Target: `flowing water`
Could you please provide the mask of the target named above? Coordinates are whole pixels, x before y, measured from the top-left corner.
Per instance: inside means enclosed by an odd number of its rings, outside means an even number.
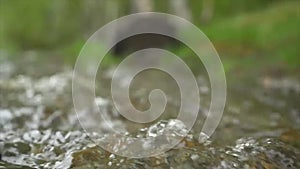
[[[271,76],[246,76],[239,78],[228,75],[228,91],[226,108],[221,122],[214,134],[209,140],[199,143],[198,138],[202,123],[208,111],[210,100],[210,89],[206,74],[196,76],[200,88],[201,98],[201,109],[199,113],[199,118],[192,131],[187,131],[183,123],[179,120],[175,120],[180,101],[178,97],[177,86],[170,86],[156,80],[158,72],[148,72],[150,79],[146,84],[139,84],[145,81],[144,76],[137,77],[137,82],[133,84],[132,101],[137,108],[143,110],[149,106],[147,100],[149,92],[154,87],[159,86],[168,93],[169,101],[164,114],[154,122],[147,124],[135,124],[120,116],[115,109],[109,95],[110,69],[98,77],[103,85],[98,85],[96,101],[104,114],[109,118],[112,125],[121,130],[128,136],[135,137],[150,137],[154,139],[160,137],[162,133],[169,133],[173,136],[187,135],[182,141],[169,151],[154,157],[142,158],[125,158],[106,151],[94,143],[82,129],[73,108],[71,88],[72,78],[72,69],[62,64],[60,60],[39,59],[27,56],[26,59],[12,60],[1,58],[0,67],[0,168],[136,168],[214,168],[218,169],[225,168],[249,169],[256,168],[265,168],[269,169],[278,168],[300,168],[300,80],[294,76],[275,77]],[[130,141],[127,137],[114,139],[114,135],[108,135],[106,131],[107,126],[103,125],[102,130],[94,135],[95,139],[106,139],[106,141],[123,140],[125,144]],[[160,76],[168,81],[172,82],[172,78],[162,74]],[[134,148],[137,153],[144,150],[145,146]],[[149,141],[145,148],[153,146],[154,142]],[[102,125],[102,121],[96,125]]]

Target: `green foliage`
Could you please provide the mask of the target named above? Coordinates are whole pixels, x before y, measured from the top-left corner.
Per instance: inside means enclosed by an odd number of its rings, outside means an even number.
[[[262,11],[242,15],[232,18],[226,19],[208,26],[204,27],[204,31],[215,44],[217,48],[221,49],[227,55],[234,55],[223,59],[233,60],[232,59],[238,60],[243,59],[243,56],[247,56],[255,60],[259,59],[262,62],[268,59],[269,65],[281,62],[286,65],[288,69],[292,69],[299,68],[300,62],[299,53],[296,46],[300,46],[300,9],[299,11],[300,2],[290,2],[288,3],[280,3],[273,5]],[[228,61],[229,66],[228,67],[233,68],[234,61]]]
[[[273,64],[281,64],[292,70],[300,68],[300,61],[299,52],[297,48],[300,44],[300,18],[299,1],[273,1],[249,0],[214,1],[213,13],[213,17],[211,21],[205,24],[201,22],[200,18],[204,7],[203,0],[192,0],[188,2],[194,23],[200,27],[203,31],[211,40],[216,47],[227,70],[233,70],[242,65],[242,67],[250,67],[257,64],[258,61]],[[60,56],[64,57],[65,61],[73,64],[87,38],[100,27],[108,21],[109,12],[114,11],[107,8],[108,1],[59,0],[48,1],[32,0],[0,0],[0,49],[4,49],[12,53],[20,52],[28,50],[38,50],[55,52]],[[192,65],[196,65],[194,54],[184,46],[172,50]],[[109,1],[118,4],[118,16],[122,16],[132,12],[129,0],[122,1]],[[154,0],[154,11],[172,13],[171,5],[166,1]],[[105,65],[115,64],[120,61],[119,57],[107,56],[105,59]]]

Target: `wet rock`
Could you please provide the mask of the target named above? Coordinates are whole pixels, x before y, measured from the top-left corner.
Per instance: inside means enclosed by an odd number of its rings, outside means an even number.
[[[285,142],[290,143],[292,145],[297,146],[295,147],[300,148],[300,132],[294,129],[289,129],[285,131],[281,134],[280,139]]]

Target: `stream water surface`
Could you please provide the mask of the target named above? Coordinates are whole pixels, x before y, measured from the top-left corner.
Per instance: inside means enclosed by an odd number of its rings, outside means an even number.
[[[167,132],[170,138],[187,134],[180,143],[170,150],[154,157],[142,158],[126,158],[106,151],[94,143],[83,130],[80,125],[73,107],[71,88],[72,80],[72,69],[64,65],[61,61],[36,59],[35,57],[29,57],[17,61],[0,57],[0,168],[108,168],[158,168],[170,168],[174,169],[191,168],[233,168],[258,169],[262,168],[271,169],[296,169],[300,168],[300,79],[294,76],[245,76],[240,78],[228,75],[228,92],[226,106],[221,123],[211,138],[203,143],[197,142],[202,123],[207,114],[210,103],[210,85],[205,73],[197,75],[197,79],[201,96],[201,108],[197,122],[191,131],[186,131],[183,123],[176,119],[176,113],[180,105],[178,86],[155,79],[159,77],[172,83],[173,79],[164,74],[153,71],[137,76],[131,90],[132,102],[137,109],[145,110],[149,105],[147,98],[149,93],[153,88],[158,86],[168,94],[168,104],[165,112],[160,118],[149,124],[139,124],[131,122],[118,114],[109,96],[111,75],[109,68],[97,77],[101,82],[97,89],[96,105],[110,120],[110,124],[127,134],[122,138],[116,138],[112,135],[108,135],[106,126],[100,120],[96,125],[101,125],[101,130],[93,135],[94,139],[110,141],[111,145],[120,144],[127,145],[130,141],[128,136],[135,137],[150,137],[154,140]],[[133,147],[137,153],[145,148],[155,148],[155,143],[150,141],[142,146]],[[252,73],[246,71],[247,75]]]

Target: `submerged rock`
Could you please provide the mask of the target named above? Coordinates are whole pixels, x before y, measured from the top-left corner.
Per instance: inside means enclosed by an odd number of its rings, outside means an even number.
[[[164,168],[168,167],[177,168],[249,168],[292,168],[296,169],[300,167],[299,161],[300,157],[300,150],[277,139],[264,137],[258,138],[239,138],[233,146],[217,146],[213,144],[205,145],[199,143],[197,139],[189,136],[183,138],[179,144],[168,151],[154,157],[138,158],[128,158],[116,155],[109,152],[96,145],[85,132],[79,131],[74,131],[66,132],[46,130],[42,131],[37,130],[33,130],[18,134],[10,132],[2,133],[0,138],[2,158],[5,162],[0,164],[3,166],[13,164],[37,168],[131,168]],[[112,139],[117,140],[125,140],[124,145],[128,148],[130,145],[126,140],[129,136],[123,136],[121,139],[110,135],[105,137],[93,134],[94,139],[104,140],[113,145]],[[168,121],[162,121],[152,126],[147,130],[142,130],[146,133],[153,133],[153,127],[160,126],[159,130],[168,130],[168,124],[174,124],[173,120]],[[151,135],[151,138],[160,137],[159,135]],[[143,149],[146,147],[136,147],[136,149]],[[166,124],[162,128],[161,124]]]

